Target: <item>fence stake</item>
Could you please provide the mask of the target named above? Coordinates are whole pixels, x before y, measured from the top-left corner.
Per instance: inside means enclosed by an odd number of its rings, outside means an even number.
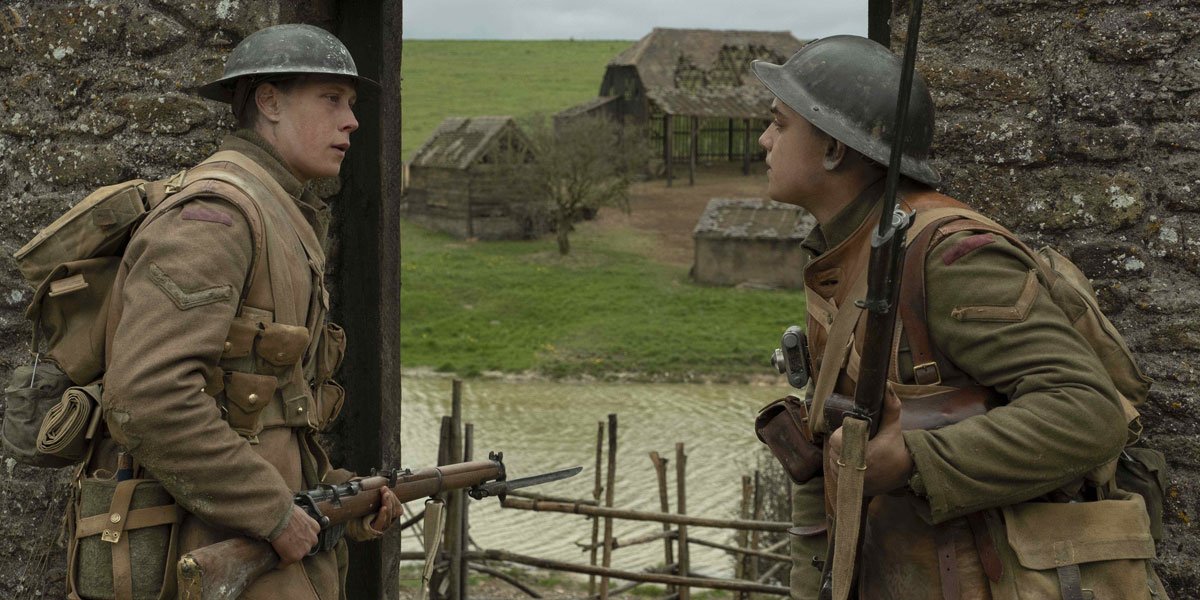
[[[679,515],[686,515],[686,456],[683,442],[676,442],[676,449],[677,511]],[[679,573],[684,576],[688,575],[690,569],[687,526],[680,523],[678,527]],[[685,584],[678,587],[679,600],[690,600],[690,588]]]
[[[459,586],[460,600],[467,600],[469,595],[468,584],[468,565],[465,559],[460,558],[468,551],[469,529],[469,519],[470,501],[459,491],[461,506],[460,549]],[[473,423],[464,424],[463,449],[462,461],[467,462],[473,459],[474,449],[473,436],[474,432]]]
[[[463,600],[462,583],[465,577],[463,566],[463,540],[464,496],[461,489],[450,492],[447,510],[445,545],[449,555],[449,582],[447,595],[450,600]],[[462,416],[462,380],[454,379],[452,383],[452,400],[448,458],[450,464],[460,463],[463,459]]]
[[[605,499],[606,508],[612,508],[614,500],[615,477],[617,445],[617,414],[608,414],[608,448]],[[604,547],[602,565],[606,570],[611,567],[612,544],[613,538],[613,518],[609,516],[604,519]],[[601,576],[599,594],[601,600],[607,600],[608,596],[609,579],[607,574]]]
[[[741,476],[742,492],[739,514],[740,519],[749,519],[750,515],[751,493],[751,484],[749,476]],[[743,553],[736,557],[735,565],[736,565],[735,575],[736,579],[746,579],[749,557]],[[749,549],[749,536],[747,530],[738,530],[736,537],[736,545],[743,550]],[[748,600],[749,594],[739,591],[736,596],[738,600]]]
[[[754,476],[753,505],[753,518],[759,521],[762,517],[764,500],[762,491],[761,472],[755,469]],[[747,579],[753,580],[757,580],[759,573],[759,562],[757,557],[753,555],[746,555],[750,561],[750,566]],[[760,531],[753,531],[750,536],[750,549],[753,551],[759,551],[762,536]]]
[[[668,461],[660,456],[657,451],[650,451],[650,458],[652,462],[656,473],[660,503],[661,512],[666,513],[670,513],[667,485],[666,467]],[[668,537],[664,539],[664,551],[665,565],[670,565],[674,563],[671,538]],[[670,525],[663,522],[662,527],[664,532],[670,532]],[[674,586],[667,586],[667,593],[674,593]]]
[[[602,459],[604,435],[604,422],[598,422],[595,460],[593,498],[594,502],[598,505],[602,491]],[[592,516],[592,531],[590,561],[591,566],[596,566],[599,541],[599,516]],[[596,595],[596,575],[592,573],[589,577],[589,595]]]
[[[727,529],[743,529],[784,532],[792,526],[791,522],[775,521],[747,521],[735,519],[716,519],[703,517],[592,506],[585,504],[528,500],[509,496],[501,504],[503,508],[544,512],[553,512],[617,518],[636,521],[645,521]]]

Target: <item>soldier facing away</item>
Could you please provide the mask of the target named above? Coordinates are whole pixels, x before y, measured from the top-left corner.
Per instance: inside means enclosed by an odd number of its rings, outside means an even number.
[[[933,189],[939,178],[927,161],[933,134],[933,102],[919,72],[913,84],[898,206],[915,214],[905,268],[905,285],[913,272],[923,279],[922,309],[902,322],[890,360],[889,391],[879,432],[867,445],[864,497],[869,499],[857,565],[857,597],[867,599],[1166,598],[1149,561],[1154,550],[1142,499],[1115,488],[1112,465],[1126,443],[1131,414],[1098,356],[1060,306],[1060,287],[1047,288],[1038,260],[1004,228]],[[854,394],[866,319],[839,324],[863,293],[871,236],[878,222],[901,67],[900,61],[881,45],[861,37],[837,36],[812,42],[781,65],[755,61],[753,71],[774,94],[772,122],[758,140],[767,153],[770,198],[809,209],[819,224],[801,244],[809,257],[805,271],[808,348],[813,376],[806,395]],[[792,514],[800,536],[793,542],[792,597],[817,598],[822,572],[810,565],[826,555],[825,526],[836,500],[842,432],[814,427],[809,434],[824,442],[823,474],[798,487]],[[935,430],[902,426],[904,413],[945,392],[956,398],[980,398],[975,415]],[[937,213],[951,218],[930,222]]]
[[[73,597],[139,598],[174,597],[174,560],[185,552],[239,535],[269,541],[281,558],[280,566],[253,583],[241,597],[335,600],[345,596],[346,547],[336,531],[318,538],[319,525],[292,501],[294,491],[350,480],[352,473],[334,468],[315,438],[340,412],[345,391],[332,379],[346,346],[343,331],[327,321],[329,297],[324,285],[324,241],[329,223],[328,208],[307,185],[315,178],[336,176],[358,123],[352,111],[358,92],[378,85],[360,76],[346,47],[330,33],[308,25],[280,25],[261,30],[242,41],[229,56],[223,77],[199,90],[206,97],[230,104],[241,129],[224,139],[218,152],[179,182],[177,192],[152,209],[127,248],[113,288],[106,339],[107,359],[102,406],[110,436],[97,445],[83,474],[84,489],[78,512],[85,516],[122,502],[120,486],[113,497],[91,498],[99,482],[132,478],[147,481],[123,501],[131,509],[176,503],[170,538],[148,542],[135,528],[136,509],[128,512],[127,535],[95,542],[83,520],[71,552]],[[385,486],[379,513],[349,524],[345,534],[361,541],[379,536],[401,512],[395,496]]]

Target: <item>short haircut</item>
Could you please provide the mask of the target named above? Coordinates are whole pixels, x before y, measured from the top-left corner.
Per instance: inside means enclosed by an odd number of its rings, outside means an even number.
[[[303,79],[305,75],[286,75],[278,78],[265,77],[261,78],[248,78],[245,83],[239,82],[239,86],[244,85],[248,87],[244,93],[240,90],[235,92],[232,104],[232,109],[239,128],[254,129],[257,124],[260,113],[257,107],[256,98],[257,87],[268,82],[284,93],[288,93]]]

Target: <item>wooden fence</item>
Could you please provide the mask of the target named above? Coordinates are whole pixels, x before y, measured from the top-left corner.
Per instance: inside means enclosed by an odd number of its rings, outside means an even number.
[[[576,542],[589,557],[588,565],[538,558],[501,550],[469,550],[469,504],[462,490],[445,493],[445,515],[442,542],[438,547],[429,592],[430,599],[467,600],[467,571],[472,570],[502,580],[532,597],[540,598],[537,592],[510,575],[492,567],[493,563],[517,564],[555,571],[589,575],[589,598],[605,600],[647,582],[667,585],[666,599],[689,600],[692,587],[735,591],[739,599],[749,598],[751,594],[788,595],[788,588],[767,583],[790,563],[785,540],[763,548],[763,533],[786,531],[790,523],[763,520],[764,493],[759,475],[742,477],[742,504],[739,519],[706,518],[687,514],[686,470],[687,456],[683,442],[675,443],[676,511],[671,513],[667,479],[669,460],[652,451],[649,455],[657,478],[660,512],[627,510],[613,506],[617,464],[618,418],[611,413],[605,422],[598,423],[595,459],[595,477],[591,498],[580,499],[556,497],[525,491],[514,491],[502,502],[504,509],[578,514],[590,517],[590,542]],[[473,459],[473,425],[462,423],[462,382],[454,379],[451,415],[442,418],[438,465]],[[717,578],[696,574],[690,567],[690,547],[703,546],[718,549],[735,556],[735,579]],[[663,564],[632,571],[611,568],[615,550],[661,541],[663,545]],[[619,539],[613,535],[613,526],[616,519],[660,523],[661,530],[649,534]],[[714,542],[695,535],[695,528],[735,529],[736,546]],[[420,514],[402,524],[403,529],[411,527],[424,544],[425,536],[419,530]],[[426,561],[426,552],[401,552],[401,561]],[[612,586],[613,578],[628,582],[619,586]]]

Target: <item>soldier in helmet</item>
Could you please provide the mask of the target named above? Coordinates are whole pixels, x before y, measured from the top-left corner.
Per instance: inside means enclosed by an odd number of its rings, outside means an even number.
[[[910,101],[909,133],[904,142],[899,207],[915,213],[904,275],[905,286],[923,281],[924,294],[907,314],[901,296],[901,328],[891,356],[890,389],[879,433],[868,443],[864,496],[870,499],[858,560],[857,595],[865,599],[1086,598],[1100,570],[1117,563],[1137,565],[1123,576],[1133,592],[1112,597],[1166,597],[1144,560],[1149,534],[1136,517],[1124,524],[1107,512],[1101,520],[1123,530],[1102,534],[1141,544],[1085,557],[1083,549],[1101,546],[1066,527],[1112,505],[1090,500],[1113,498],[1111,466],[1125,444],[1130,417],[1103,364],[1042,283],[1033,257],[1007,231],[960,203],[933,190],[939,178],[928,162],[933,132],[933,103],[923,78],[917,72]],[[814,375],[808,397],[836,392],[853,397],[866,318],[839,327],[839,312],[853,314],[854,300],[862,297],[871,237],[878,223],[902,63],[882,45],[857,36],[835,36],[810,43],[781,66],[755,60],[752,71],[776,96],[770,108],[774,119],[758,140],[766,152],[770,198],[810,210],[819,224],[801,244],[809,259],[805,271],[808,346]],[[824,442],[824,474],[801,486],[795,496],[792,597],[817,598],[826,548],[827,515],[835,507],[842,432],[815,429],[807,433]],[[901,427],[906,405],[943,393],[977,404],[973,416],[934,430]],[[1048,503],[1075,516],[1038,520],[1033,517]]]
[[[99,446],[88,467],[88,474],[117,473],[158,482],[181,509],[165,556],[147,557],[132,536],[133,551],[114,543],[110,572],[90,573],[85,550],[74,591],[77,597],[174,597],[172,563],[166,576],[154,571],[186,552],[236,535],[269,541],[280,556],[280,567],[255,581],[241,597],[335,600],[344,594],[345,545],[337,531],[318,537],[319,525],[292,502],[295,491],[348,480],[353,474],[333,468],[314,435],[334,421],[343,404],[343,390],[332,378],[346,346],[342,330],[327,321],[323,244],[329,220],[327,206],[310,190],[313,179],[336,176],[358,124],[353,109],[357,95],[379,86],[358,74],[347,48],[329,32],[307,25],[278,25],[251,34],[231,52],[222,78],[198,90],[202,96],[230,104],[240,128],[223,140],[218,152],[178,183],[182,190],[153,208],[130,242],[114,285],[106,342],[108,346],[103,405],[111,441]],[[375,538],[401,514],[398,499],[385,487],[378,514],[348,525],[347,534],[359,540]],[[146,582],[163,580],[162,595]],[[121,465],[117,454],[132,458],[132,464]]]

